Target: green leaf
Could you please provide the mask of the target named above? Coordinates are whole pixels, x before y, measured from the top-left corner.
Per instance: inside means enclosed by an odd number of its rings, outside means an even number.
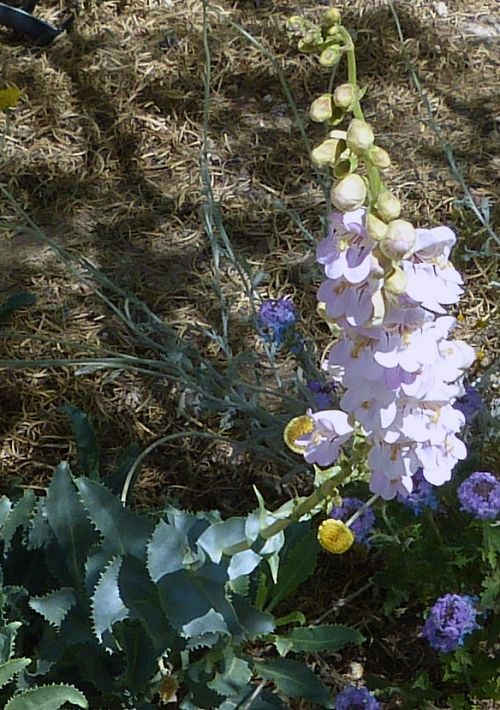
[[[234,554],[231,559],[228,569],[228,574],[230,581],[241,576],[250,574],[259,564],[262,560],[261,556],[252,550],[246,550],[241,552]]]
[[[135,558],[127,555],[123,560],[119,573],[118,582],[120,596],[131,614],[142,622],[147,633],[154,645],[158,655],[168,648],[181,648],[185,645],[174,632],[161,608],[158,588],[151,580],[144,564]]]
[[[275,624],[274,617],[270,614],[259,610],[255,608],[249,603],[247,599],[238,595],[234,595],[232,600],[233,606],[238,618],[240,624],[246,631],[248,638],[253,639],[259,636],[268,634],[274,632]]]
[[[182,633],[186,638],[207,636],[208,634],[229,635],[229,632],[223,616],[218,612],[211,608],[205,615],[194,619],[182,627]]]
[[[281,699],[277,696],[265,691],[259,694],[258,697],[254,698],[249,706],[245,706],[245,702],[249,701],[257,686],[250,684],[235,696],[228,698],[219,706],[219,710],[240,710],[244,707],[248,710],[285,710],[285,705]]]
[[[310,530],[292,547],[281,563],[277,584],[270,590],[271,600],[266,609],[270,611],[279,603],[289,596],[306,580],[312,575],[316,566],[316,562],[318,553],[318,544],[314,532]]]
[[[0,533],[0,537],[4,542],[4,553],[9,551],[14,535],[19,527],[26,527],[28,523],[36,501],[35,496],[32,490],[24,491],[23,497],[10,509],[8,514],[5,518]]]
[[[16,636],[18,631],[22,626],[21,622],[15,621],[17,622],[11,622],[0,627],[0,662],[5,663],[10,659],[14,652]]]
[[[68,571],[69,577],[68,581],[76,587],[83,585],[83,569],[87,554],[92,544],[96,541],[97,535],[90,524],[76,491],[67,462],[62,462],[55,470],[46,498],[46,508],[49,524],[59,544],[64,565]]]
[[[295,625],[297,624],[304,625],[306,622],[306,617],[302,612],[298,611],[294,611],[284,616],[280,617],[275,620],[276,627],[293,624]]]
[[[131,512],[122,505],[121,501],[102,485],[81,476],[75,482],[88,515],[92,522],[105,538],[106,545],[116,553],[121,555],[130,554],[140,559],[144,558],[147,542],[151,537],[153,530],[153,523],[148,519]]]
[[[31,659],[27,658],[13,658],[15,659],[8,660],[0,665],[0,688],[7,684],[14,676],[25,668],[31,663]]]
[[[365,639],[362,634],[355,630],[345,626],[335,625],[325,625],[313,627],[295,628],[286,636],[276,637],[276,640],[282,641],[286,644],[289,644],[289,650],[296,652],[314,653],[325,650],[334,651],[338,651],[348,644],[359,644],[363,643]]]
[[[19,292],[11,296],[0,305],[0,319],[4,319],[9,316],[18,309],[33,305],[36,303],[36,295],[26,292]]]
[[[11,510],[12,506],[11,502],[8,497],[4,495],[0,499],[0,528],[2,527]]]
[[[223,663],[224,667],[222,673],[216,673],[214,679],[208,682],[208,687],[223,696],[234,696],[244,688],[249,682],[252,676],[252,672],[248,663],[242,659],[237,657],[230,651],[226,650],[225,657]]]
[[[64,703],[68,702],[84,709],[88,708],[88,703],[84,695],[78,690],[72,686],[66,685],[52,685],[33,688],[15,696],[7,703],[4,710],[59,710]]]
[[[273,681],[279,690],[289,697],[296,697],[313,701],[327,708],[333,708],[334,706],[327,689],[307,666],[297,661],[285,659],[280,659],[263,662],[254,662],[254,670],[261,678]]]
[[[220,562],[223,553],[227,550],[236,545],[246,542],[245,529],[245,518],[235,517],[222,522],[211,525],[201,534],[197,541],[202,548],[209,556],[212,561],[216,564]]]
[[[35,507],[35,511],[30,521],[28,531],[28,538],[26,544],[27,549],[32,550],[37,550],[46,546],[54,540],[54,535],[48,521],[46,507],[46,500],[40,497]]]
[[[91,602],[94,631],[99,641],[102,641],[102,636],[105,631],[111,631],[113,624],[123,620],[129,616],[129,612],[121,600],[118,584],[118,578],[122,559],[119,555],[111,561],[102,574],[98,582]]]
[[[226,597],[225,586],[227,579],[227,574],[222,567],[207,563],[198,570],[182,570],[163,576],[157,583],[160,595],[161,604],[170,622],[175,628],[180,629],[194,620],[204,616],[212,609],[221,614],[230,632],[234,634],[241,631],[233,608]],[[208,634],[212,629],[207,629]]]
[[[153,645],[139,622],[124,621],[118,624],[114,629],[114,634],[118,639],[126,659],[126,668],[124,676],[120,679],[122,687],[135,694],[142,692],[148,687],[152,678],[158,669],[157,656]]]
[[[155,527],[152,538],[147,547],[147,567],[152,580],[156,582],[164,575],[183,569],[186,552],[190,550],[186,535],[171,525],[169,525],[162,520]]]
[[[61,624],[68,612],[76,603],[76,597],[73,589],[68,587],[64,587],[60,589],[53,591],[42,597],[32,597],[29,601],[29,606],[40,614],[51,624],[60,629]]]
[[[85,475],[94,480],[99,478],[100,449],[95,434],[94,430],[87,414],[72,405],[63,405],[60,409],[70,417],[74,436],[76,440],[78,456],[78,472]]]

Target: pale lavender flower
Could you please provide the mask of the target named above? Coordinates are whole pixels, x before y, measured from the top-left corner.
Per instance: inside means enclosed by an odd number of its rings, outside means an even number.
[[[317,262],[324,265],[325,275],[330,279],[337,279],[342,277],[351,284],[359,284],[367,278],[372,266],[372,258],[371,254],[373,243],[367,236],[363,223],[365,211],[363,208],[344,213],[334,212],[329,215],[329,230],[328,237],[320,242],[317,248]]]
[[[479,519],[486,520],[495,519],[500,516],[500,482],[491,473],[485,472],[475,472],[463,481],[457,490],[457,494],[461,504],[461,510],[470,514]]]
[[[375,515],[371,507],[367,507],[362,512],[358,518],[349,526],[355,536],[355,541],[361,543],[365,542],[371,532],[375,522]],[[334,506],[329,513],[329,517],[335,520],[340,520],[345,522],[364,505],[363,501],[356,498],[347,497],[342,499],[341,506]]]
[[[347,415],[339,410],[327,410],[315,413],[308,409],[307,413],[313,421],[315,427],[311,432],[297,439],[295,443],[299,446],[304,447],[304,458],[309,463],[315,463],[323,467],[331,465],[339,455],[340,447],[352,436],[353,428],[349,425]]]
[[[397,499],[413,512],[417,516],[421,514],[424,509],[428,508],[432,510],[436,510],[438,506],[438,500],[435,495],[433,486],[426,481],[423,475],[422,469],[419,469],[413,477],[413,489],[411,493],[405,497],[398,493]]]
[[[480,628],[476,621],[477,611],[474,598],[467,595],[447,594],[438,599],[431,609],[423,629],[423,635],[434,649],[446,653],[452,652],[463,645],[465,637],[476,629]]]
[[[379,710],[380,705],[373,695],[365,688],[358,688],[352,685],[345,688],[344,690],[337,694],[335,701],[335,710]]]

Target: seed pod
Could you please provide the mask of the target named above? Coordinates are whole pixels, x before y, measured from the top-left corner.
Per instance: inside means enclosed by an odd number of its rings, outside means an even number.
[[[322,66],[329,67],[336,65],[339,61],[342,55],[340,45],[332,45],[323,50],[319,58],[319,62]]]

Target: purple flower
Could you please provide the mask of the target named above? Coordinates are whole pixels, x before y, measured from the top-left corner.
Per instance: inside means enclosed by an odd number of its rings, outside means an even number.
[[[335,390],[335,383],[323,383],[317,380],[312,380],[307,382],[307,387],[314,396],[313,397],[317,410],[323,410],[331,408],[333,401],[331,395]]]
[[[433,486],[426,481],[423,475],[423,471],[420,467],[413,477],[413,488],[412,493],[405,497],[400,494],[397,495],[397,499],[413,512],[416,516],[420,515],[425,508],[429,508],[433,510],[437,509],[438,505],[438,501],[435,495]]]
[[[295,306],[290,300],[284,299],[270,299],[263,302],[260,306],[258,316],[258,324],[259,330],[266,341],[279,348],[287,339],[290,339],[291,349],[296,348],[297,350],[300,340],[294,331],[294,327],[297,319],[297,312]]]
[[[500,482],[491,473],[485,472],[475,472],[465,479],[458,489],[457,494],[461,504],[461,510],[469,513],[475,517],[483,520],[494,519],[500,516]]]
[[[335,702],[335,710],[379,710],[380,705],[371,693],[365,688],[357,688],[351,685],[347,687],[341,692],[337,694]]]
[[[434,649],[446,653],[453,651],[464,644],[464,637],[476,629],[480,628],[476,621],[477,611],[474,598],[467,595],[447,594],[438,599],[431,609],[423,629],[423,635]]]
[[[466,424],[470,424],[473,420],[475,416],[484,406],[482,399],[477,389],[472,386],[467,386],[464,395],[455,401],[453,405],[455,408],[462,412],[466,420]]]
[[[355,541],[360,543],[364,542],[371,532],[375,521],[375,516],[371,508],[367,507],[361,514],[350,526],[351,529],[355,536]],[[330,513],[330,518],[345,522],[360,508],[365,504],[360,499],[347,497],[343,499],[341,505],[333,507]]]

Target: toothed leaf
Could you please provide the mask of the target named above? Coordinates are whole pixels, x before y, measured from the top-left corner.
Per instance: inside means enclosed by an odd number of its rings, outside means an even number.
[[[238,595],[234,595],[232,600],[233,606],[237,615],[239,622],[246,632],[248,638],[253,639],[260,635],[271,634],[275,627],[275,618],[270,614],[256,609],[243,597]]]
[[[73,588],[65,587],[41,597],[32,597],[29,601],[29,606],[40,614],[51,624],[60,629],[61,624],[68,612],[76,603],[76,598]]]
[[[365,640],[362,634],[354,629],[345,626],[335,625],[325,625],[313,627],[295,628],[287,636],[277,637],[276,640],[283,643],[283,647],[286,651],[291,650],[295,652],[316,653],[323,650],[338,651],[348,644],[361,644]]]
[[[63,405],[60,409],[70,417],[74,436],[76,440],[78,455],[78,472],[87,476],[93,479],[99,479],[99,469],[100,451],[93,427],[86,413],[71,405]]]
[[[78,690],[72,686],[66,685],[52,685],[33,688],[15,696],[5,706],[4,710],[59,710],[64,703],[68,702],[82,708],[88,708],[88,703],[84,695]]]
[[[229,631],[222,615],[211,608],[204,616],[194,619],[190,622],[182,627],[182,633],[186,638],[202,636],[209,634],[220,634],[229,635]]]
[[[221,673],[217,672],[213,680],[208,682],[208,686],[213,690],[223,696],[233,696],[246,687],[252,676],[252,672],[248,663],[242,659],[235,656],[231,650],[225,652],[225,657],[223,663],[224,667]]]
[[[139,622],[125,621],[127,622],[117,624],[114,629],[114,634],[118,640],[126,658],[126,668],[124,676],[120,679],[123,687],[135,694],[140,693],[150,684],[151,679],[158,670],[157,655],[152,643]]]
[[[92,481],[87,478],[81,477],[75,481],[87,513],[92,522],[105,538],[107,546],[114,550],[115,554],[125,555],[130,554],[140,559],[144,558],[147,541],[151,538],[153,530],[153,522],[128,510],[122,505],[121,501],[101,484]]]
[[[63,461],[55,470],[46,498],[46,509],[49,524],[54,533],[60,548],[59,556],[68,572],[68,583],[78,587],[83,583],[83,569],[86,557],[90,548],[98,538],[86,515],[85,511],[78,497],[68,464]],[[57,546],[53,546],[54,553],[57,553]]]
[[[151,580],[144,564],[133,557],[128,556],[123,559],[119,574],[118,581],[120,596],[132,615],[138,618],[143,624],[156,649],[158,655],[168,648],[183,648],[185,644],[179,638],[169,623],[161,608],[158,588]]]
[[[4,542],[4,554],[8,552],[11,546],[12,540],[16,532],[19,527],[26,527],[28,523],[36,501],[33,491],[29,490],[24,492],[23,496],[9,511],[4,520],[0,533],[0,537]]]
[[[155,528],[153,534],[152,538],[147,547],[147,567],[153,581],[156,582],[164,575],[183,569],[186,552],[190,551],[186,535],[172,526],[160,521]]]
[[[215,523],[206,529],[200,536],[197,541],[202,548],[209,556],[215,564],[219,563],[224,552],[233,546],[246,541],[245,530],[245,518],[234,517],[222,522]]]
[[[22,627],[22,622],[11,622],[0,627],[0,662],[3,663],[7,662],[14,652],[15,641],[18,630]]]
[[[254,670],[261,678],[273,681],[279,690],[289,697],[296,697],[313,701],[326,708],[333,708],[334,706],[327,689],[306,665],[297,661],[285,659],[280,659],[263,662],[254,662]]]
[[[25,668],[31,663],[31,659],[27,658],[15,658],[6,661],[0,665],[0,689],[9,682],[14,676]]]
[[[8,515],[12,508],[12,504],[10,500],[5,495],[0,498],[0,530],[3,525]]]
[[[118,578],[122,559],[119,555],[109,564],[102,574],[97,584],[92,600],[92,616],[95,633],[99,641],[102,641],[102,636],[105,631],[111,631],[113,624],[128,617],[129,613],[120,596],[118,584]]]
[[[29,523],[28,534],[26,545],[27,549],[32,550],[38,550],[50,544],[54,539],[54,535],[48,521],[46,506],[46,499],[40,498],[35,506],[34,513]]]

